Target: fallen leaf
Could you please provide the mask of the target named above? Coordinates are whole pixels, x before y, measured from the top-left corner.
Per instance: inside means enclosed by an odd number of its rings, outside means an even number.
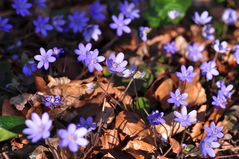
[[[181,146],[179,142],[173,138],[169,138],[170,146],[172,147],[172,151],[177,154],[179,154],[181,151]]]
[[[37,91],[41,92],[45,92],[49,89],[48,88],[46,84],[46,82],[43,78],[43,77],[36,75],[34,76],[35,84]]]
[[[148,143],[142,140],[134,139],[136,140],[133,140],[129,141],[125,147],[122,149],[127,151],[127,149],[140,150],[145,151],[150,153],[154,153],[156,149],[154,145]]]

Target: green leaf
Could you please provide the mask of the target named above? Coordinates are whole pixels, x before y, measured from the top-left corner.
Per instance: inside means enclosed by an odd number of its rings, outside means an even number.
[[[0,142],[3,141],[7,140],[16,136],[18,132],[19,133],[20,133],[24,127],[24,119],[20,117],[14,116],[1,116],[0,119]]]
[[[143,97],[138,97],[137,99],[136,97],[135,106],[136,104],[136,109],[140,110],[145,108],[149,108],[150,106],[149,100],[147,98]]]

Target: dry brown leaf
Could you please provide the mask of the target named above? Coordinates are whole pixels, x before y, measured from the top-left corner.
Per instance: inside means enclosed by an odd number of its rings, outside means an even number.
[[[109,153],[105,154],[102,158],[103,159],[115,159],[114,156],[113,156]]]
[[[24,93],[22,94],[21,94],[17,96],[11,98],[10,100],[10,104],[15,106],[17,110],[22,111],[25,107],[25,103],[26,105],[28,101],[32,99],[31,98],[34,96],[32,94]]]
[[[115,129],[111,130],[104,130],[104,131],[101,137],[100,137],[102,149],[112,149],[117,146],[119,145],[120,141],[119,137],[118,136],[118,131]]]
[[[146,142],[141,140],[136,139],[134,140],[129,141],[125,147],[122,149],[127,151],[127,149],[140,150],[145,151],[150,153],[154,153],[156,149],[155,146]]]
[[[131,112],[122,111],[116,116],[115,127],[119,129],[124,133],[130,136],[131,137],[136,135],[143,138],[149,135],[149,131],[146,128],[146,126],[144,122],[138,115],[138,114]]]
[[[175,45],[178,51],[181,55],[185,55],[187,51],[188,44],[186,40],[183,36],[178,36],[175,40]]]
[[[147,152],[135,150],[133,149],[128,149],[126,152],[133,156],[135,159],[145,159],[152,158],[152,155],[149,155]]]
[[[48,81],[49,81],[47,85],[48,87],[59,86],[57,85],[62,85],[70,83],[71,80],[70,79],[66,77],[54,78],[52,76],[48,75]]]
[[[37,91],[42,92],[47,92],[48,90],[48,88],[44,79],[43,78],[43,77],[35,75],[34,77],[35,83],[35,84]]]
[[[181,151],[181,146],[179,142],[173,138],[169,138],[170,146],[172,147],[172,151],[177,154],[179,154]]]
[[[4,99],[3,103],[2,108],[1,116],[18,116],[22,113],[20,113],[11,105],[9,100],[8,99]]]

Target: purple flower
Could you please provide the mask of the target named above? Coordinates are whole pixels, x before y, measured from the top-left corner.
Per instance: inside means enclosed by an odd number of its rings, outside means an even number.
[[[89,12],[92,19],[96,21],[101,22],[105,20],[106,18],[103,12],[105,12],[106,8],[106,7],[100,4],[99,1],[94,2],[96,3],[91,4],[90,9],[89,7]]]
[[[196,118],[197,112],[198,111],[194,110],[189,113],[187,113],[187,109],[186,106],[183,106],[181,109],[181,113],[180,113],[176,111],[174,111],[175,120],[174,118],[174,120],[180,123],[182,127],[186,127],[191,125],[193,123],[197,121]]]
[[[82,127],[86,128],[88,131],[89,132],[96,129],[96,123],[93,122],[93,118],[94,117],[90,116],[86,119],[85,119],[82,117],[80,117],[80,120],[78,124],[77,123],[77,127],[81,128]]]
[[[64,103],[61,101],[61,97],[59,95],[53,96],[55,95],[47,95],[42,97],[42,102],[43,102],[45,106],[49,107],[50,106],[58,106]]]
[[[168,17],[172,20],[174,20],[178,17],[183,15],[179,12],[180,11],[175,10],[172,10],[168,11]]]
[[[206,157],[208,155],[211,157],[215,157],[215,153],[213,149],[216,148],[217,148],[221,145],[217,142],[216,142],[214,138],[209,137],[205,137],[200,143],[200,150],[204,157]]]
[[[77,60],[80,62],[83,62],[83,64],[86,57],[87,52],[91,51],[92,45],[91,43],[87,43],[84,47],[84,44],[83,43],[79,43],[78,47],[79,48],[74,50],[75,54],[79,55],[78,56]]]
[[[168,53],[175,54],[177,50],[174,40],[173,42],[169,42],[163,47],[166,52]]]
[[[213,122],[211,122],[210,125],[210,127],[204,126],[204,128],[207,133],[207,137],[215,138],[216,141],[218,138],[223,138],[224,135],[223,134],[221,131],[223,130],[223,126],[216,127],[215,123]]]
[[[238,19],[236,10],[229,8],[227,8],[223,13],[222,18],[223,22],[227,24],[234,24],[237,20]]]
[[[218,96],[212,96],[213,100],[212,105],[213,105],[217,108],[221,107],[223,109],[227,108],[226,107],[226,103],[227,101],[225,97],[222,93],[219,92],[217,95]]]
[[[203,38],[205,38],[207,40],[214,40],[215,38],[214,34],[215,30],[215,28],[211,25],[205,25],[202,29],[202,34]]]
[[[211,15],[210,17],[208,11],[204,11],[200,16],[198,12],[196,12],[194,13],[193,20],[196,24],[203,25],[207,24],[207,23],[211,22],[212,18]]]
[[[29,77],[33,74],[31,73],[37,70],[37,67],[34,61],[28,61],[28,63],[24,64],[24,65],[22,69],[22,73],[23,72],[25,76]]]
[[[54,47],[53,50],[53,57],[54,55],[57,59],[60,55],[60,54],[64,53],[64,50],[61,48]]]
[[[15,61],[17,61],[19,59],[19,55],[16,53],[15,53],[11,55],[11,59]]]
[[[49,18],[50,17],[46,17],[38,16],[39,17],[35,20],[33,20],[33,24],[35,25],[35,33],[41,33],[45,38],[47,35],[47,31],[49,30],[53,30],[53,29],[52,25],[48,24]]]
[[[120,76],[125,77],[123,78],[128,78],[132,76],[136,73],[137,69],[137,66],[133,64],[134,65],[129,66],[131,67],[126,69],[121,73],[120,72]]]
[[[45,4],[47,0],[34,0],[34,3],[36,7],[41,8],[45,8],[46,6],[46,4]]]
[[[117,34],[118,36],[122,36],[123,32],[128,33],[132,32],[131,31],[131,29],[127,26],[131,21],[131,19],[124,19],[124,16],[121,12],[117,18],[114,14],[112,17],[112,19],[114,23],[111,23],[110,26],[111,29],[115,29],[117,30]]]
[[[31,120],[29,119],[25,121],[25,123],[27,127],[23,131],[23,133],[28,135],[27,138],[32,140],[33,144],[41,139],[47,139],[50,135],[50,130],[52,126],[52,120],[50,120],[48,113],[45,112],[42,116],[43,117],[39,117],[39,115],[33,112],[31,115]]]
[[[140,39],[141,37],[142,41],[146,41],[147,39],[147,34],[152,30],[148,27],[143,26],[139,27]]]
[[[125,0],[124,3],[120,3],[119,5],[119,9],[127,19],[128,18],[132,20],[136,18],[139,18],[140,17],[139,13],[139,9],[135,9],[135,4],[133,3],[129,3],[129,2]]]
[[[73,14],[68,16],[69,21],[70,19],[70,23],[69,28],[70,26],[71,30],[72,28],[74,33],[81,32],[82,32],[85,27],[86,27],[89,20],[87,16],[86,18],[85,12],[81,12],[79,13],[78,11],[74,11]]]
[[[92,38],[94,41],[98,41],[99,37],[101,34],[102,33],[99,27],[99,25],[89,25],[84,29],[83,34],[84,38],[86,42],[89,42]]]
[[[231,84],[227,86],[225,84],[223,80],[221,80],[216,83],[216,84],[219,89],[220,87],[219,93],[223,94],[225,97],[226,98],[230,98],[233,93],[232,90],[233,92],[232,88],[233,90],[233,85]]]
[[[55,29],[60,32],[63,32],[63,28],[61,27],[67,22],[63,19],[65,18],[61,15],[56,15],[58,16],[54,16],[52,20],[52,24]]]
[[[15,9],[17,14],[23,16],[29,15],[31,13],[27,10],[32,7],[32,5],[30,2],[29,4],[27,0],[14,0],[13,4],[12,5],[13,8]]]
[[[8,24],[9,19],[8,18],[4,18],[0,16],[0,30],[1,30],[5,32],[10,32],[10,30],[11,30],[13,26],[10,24]]]
[[[180,107],[180,105],[186,106],[189,104],[185,102],[185,100],[188,96],[188,94],[186,93],[182,93],[182,95],[179,89],[176,89],[175,93],[171,92],[170,93],[170,97],[172,97],[167,100],[169,104],[170,103],[173,103],[176,107]]]
[[[189,66],[187,69],[184,64],[183,66],[182,64],[181,68],[181,72],[176,72],[176,76],[182,81],[186,81],[186,82],[190,83],[194,80],[193,79],[197,74],[198,73],[192,71],[194,70],[192,66]]]
[[[230,50],[228,47],[228,45],[226,41],[219,42],[221,41],[217,40],[216,40],[213,46],[214,50],[219,53],[225,53]]]
[[[154,111],[149,115],[147,116],[148,122],[149,120],[150,125],[153,125],[164,124],[165,122],[164,118],[163,120],[164,113],[163,112],[159,112],[157,109],[156,111]]]
[[[106,64],[110,72],[115,73],[119,73],[123,72],[126,68],[125,68],[128,63],[125,59],[124,61],[124,54],[121,52],[117,54],[117,55],[116,57],[114,53],[111,53],[109,57],[106,61]]]
[[[188,58],[192,60],[194,62],[196,62],[204,57],[204,56],[202,52],[204,50],[204,46],[202,45],[198,45],[198,43],[194,42],[196,43],[191,44],[193,45],[188,45]]]
[[[52,63],[56,61],[56,59],[57,58],[53,57],[53,50],[51,49],[46,52],[44,48],[41,47],[40,50],[40,55],[36,55],[35,54],[34,59],[40,62],[38,63],[37,67],[38,69],[42,68],[44,65],[44,68],[46,71],[49,67],[49,63]]]
[[[212,76],[218,76],[219,74],[218,70],[216,68],[216,63],[214,61],[211,61],[207,62],[203,62],[200,67],[201,70],[203,75],[206,75],[207,80],[210,80],[214,77]]]
[[[233,54],[236,59],[237,64],[239,64],[239,45],[235,45],[234,48],[235,46],[235,50],[234,54]]]
[[[105,57],[103,56],[98,56],[99,52],[98,49],[93,50],[95,51],[90,51],[86,53],[86,57],[84,61],[84,64],[88,66],[88,68],[89,72],[93,72],[95,68],[98,71],[102,71],[103,69],[101,65],[99,63],[104,61],[105,59]]]
[[[77,128],[75,124],[69,124],[67,129],[60,129],[58,132],[58,134],[61,139],[59,143],[60,147],[65,148],[63,147],[68,147],[70,151],[75,152],[77,152],[80,145],[84,147],[88,145],[89,141],[83,137],[88,133],[86,132],[88,132],[86,128]]]

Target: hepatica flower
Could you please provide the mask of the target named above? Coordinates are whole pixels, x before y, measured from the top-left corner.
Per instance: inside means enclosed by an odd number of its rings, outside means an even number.
[[[47,96],[43,96],[42,99],[43,102],[45,106],[49,107],[50,106],[58,106],[64,103],[61,101],[61,97],[58,95],[53,96],[55,95],[45,95]]]
[[[196,12],[194,13],[193,20],[196,24],[203,25],[204,25],[211,22],[212,18],[211,15],[210,17],[208,11],[204,11],[200,16],[198,12]]]
[[[84,38],[86,42],[89,42],[92,38],[94,41],[98,41],[99,37],[102,33],[99,27],[99,25],[89,25],[84,29],[83,34]]]
[[[233,93],[232,90],[233,92],[233,85],[231,84],[230,83],[227,87],[225,84],[223,80],[221,80],[216,83],[216,84],[218,88],[219,88],[221,89],[217,92],[222,94],[226,97],[224,98],[230,98]]]
[[[186,93],[182,93],[182,95],[179,89],[178,89],[174,92],[176,93],[170,92],[170,97],[172,97],[167,100],[169,104],[170,103],[174,104],[177,108],[178,107],[181,105],[186,106],[187,104],[185,101],[185,100],[188,96],[188,94]]]
[[[63,32],[63,25],[67,22],[63,19],[65,18],[61,15],[56,15],[58,16],[54,16],[52,20],[52,24],[55,29],[56,30],[60,32]]]
[[[181,12],[180,12],[176,10],[170,10],[168,13],[168,17],[172,20],[174,20],[178,17],[182,16]]]
[[[64,53],[64,50],[61,48],[54,47],[52,50],[53,50],[53,56],[57,58],[61,55],[60,54]]]
[[[125,60],[124,59],[124,54],[122,52],[118,53],[115,57],[115,55],[114,53],[111,53],[109,57],[106,61],[106,64],[110,72],[115,73],[119,73],[123,72],[126,68],[126,65],[129,63]]]
[[[80,120],[78,124],[77,123],[77,127],[81,128],[82,127],[86,128],[88,131],[89,132],[96,129],[96,123],[93,122],[93,118],[94,117],[90,116],[86,119],[85,119],[82,117],[80,117]]]
[[[149,120],[150,125],[153,125],[164,124],[165,122],[164,118],[163,120],[164,113],[163,112],[159,112],[157,109],[156,111],[154,111],[149,115],[147,116],[148,122]]]
[[[44,48],[40,48],[40,55],[36,55],[35,54],[34,59],[40,62],[38,63],[37,67],[38,69],[42,68],[44,65],[44,69],[47,70],[49,67],[49,63],[52,63],[56,61],[56,59],[53,55],[53,50],[51,49],[46,52]]]
[[[5,32],[10,32],[10,30],[11,30],[13,26],[10,24],[8,24],[9,19],[8,18],[4,18],[0,16],[0,30],[1,30]]]
[[[216,63],[214,61],[211,61],[207,62],[203,62],[200,67],[201,70],[203,75],[206,75],[207,80],[210,80],[214,77],[212,76],[218,76],[219,74],[218,70],[216,68]]]
[[[191,44],[193,45],[188,45],[188,58],[190,59],[194,62],[196,62],[204,57],[203,53],[201,52],[204,50],[204,46],[203,45],[199,45],[199,44],[195,42],[196,43]]]
[[[218,138],[223,138],[224,135],[223,134],[221,131],[223,130],[223,126],[216,127],[215,123],[213,122],[211,122],[210,125],[210,127],[204,126],[204,128],[207,133],[207,137],[215,138],[216,141]]]
[[[69,28],[70,26],[71,30],[72,28],[74,33],[81,32],[82,32],[85,27],[86,27],[89,20],[88,17],[87,18],[85,12],[81,12],[79,13],[78,11],[74,11],[73,14],[68,16],[69,21],[70,19],[70,23]]]
[[[120,72],[120,76],[125,77],[123,78],[128,78],[132,76],[136,73],[137,69],[137,66],[135,65],[131,65],[130,68],[126,68],[121,74]]]
[[[127,19],[128,18],[132,20],[136,18],[139,18],[140,17],[139,13],[139,9],[137,9],[135,8],[135,4],[133,3],[129,3],[129,2],[125,0],[125,1],[119,4],[119,9]]]
[[[147,39],[147,34],[152,30],[148,27],[143,26],[139,27],[140,39],[141,37],[142,41],[146,41]]]
[[[207,40],[214,40],[215,38],[214,34],[215,30],[215,28],[211,25],[207,24],[209,25],[205,25],[202,29],[202,37],[206,39]]]
[[[86,53],[86,57],[84,61],[84,64],[88,66],[88,68],[89,72],[93,72],[95,68],[98,71],[102,71],[103,69],[101,65],[99,63],[104,61],[105,59],[105,57],[103,56],[98,56],[99,52],[98,49],[93,50],[95,51],[90,51]]]
[[[237,20],[238,19],[236,10],[231,8],[226,9],[223,13],[222,18],[222,19],[224,23],[229,24],[234,24]]]
[[[189,66],[187,69],[184,64],[183,66],[182,64],[181,68],[181,72],[176,72],[176,76],[182,81],[186,81],[186,82],[190,83],[194,80],[192,79],[198,74],[195,72],[193,72],[194,70],[192,66]]]
[[[180,113],[176,111],[174,111],[175,120],[174,118],[174,120],[180,123],[182,127],[186,127],[191,125],[192,123],[196,122],[196,118],[197,112],[198,111],[194,110],[189,113],[187,113],[187,109],[186,106],[184,106],[181,108],[181,112]]]
[[[12,6],[16,11],[17,14],[23,16],[29,15],[30,13],[28,9],[32,7],[32,4],[27,2],[29,1],[27,0],[14,0]]]
[[[79,43],[78,47],[79,48],[74,50],[75,54],[79,55],[78,56],[77,60],[80,62],[83,62],[83,64],[86,57],[87,52],[91,51],[92,45],[91,43],[87,43],[85,46],[83,43]]]
[[[96,1],[96,2],[90,5],[89,12],[92,19],[96,21],[101,22],[105,20],[106,19],[106,15],[105,17],[104,13],[106,9],[106,7],[100,4],[99,1]]]
[[[235,50],[234,54],[233,54],[236,60],[237,64],[239,64],[239,45],[235,45]]]
[[[38,18],[34,20],[33,19],[33,23],[35,26],[35,33],[41,33],[45,38],[48,34],[47,31],[52,30],[53,30],[53,26],[49,24],[48,25],[49,17],[46,17],[38,16]]]
[[[24,64],[24,65],[22,69],[22,73],[23,72],[25,76],[29,77],[33,74],[31,73],[37,70],[37,66],[34,61],[29,61],[28,63]]]
[[[33,0],[36,7],[41,8],[45,8],[46,6],[46,1],[48,0]]]
[[[113,23],[110,24],[110,28],[112,29],[116,29],[117,34],[118,36],[122,36],[123,32],[128,33],[132,32],[131,31],[131,29],[126,25],[129,25],[131,21],[131,19],[124,19],[124,16],[121,12],[118,17],[114,15],[112,17]]]
[[[217,108],[219,108],[219,107],[223,109],[227,108],[226,107],[226,103],[227,101],[225,97],[222,93],[219,92],[217,95],[218,96],[212,96],[213,100],[212,105],[213,105]]]
[[[213,149],[216,148],[217,148],[221,145],[216,141],[214,140],[216,139],[209,137],[205,137],[200,143],[200,150],[204,157],[207,157],[207,155],[211,157],[215,157],[215,153]]]
[[[86,147],[89,142],[88,140],[83,137],[88,133],[86,132],[88,132],[86,128],[77,128],[75,124],[69,124],[67,129],[60,129],[58,132],[58,134],[61,139],[59,143],[60,147],[64,148],[67,147],[68,147],[71,152],[77,152],[79,148],[79,146],[81,146]]]
[[[163,47],[166,52],[168,53],[175,54],[177,50],[174,40],[173,42],[169,42]]]
[[[50,130],[52,126],[52,120],[50,120],[48,113],[44,113],[41,118],[38,114],[37,114],[33,112],[31,115],[31,119],[26,120],[25,123],[27,127],[23,131],[24,134],[28,135],[27,138],[30,139],[34,143],[40,140],[41,139],[47,139],[50,135]]]
[[[220,42],[219,40],[216,40],[213,46],[214,50],[219,53],[225,53],[230,50],[228,47],[228,43],[225,41]]]

